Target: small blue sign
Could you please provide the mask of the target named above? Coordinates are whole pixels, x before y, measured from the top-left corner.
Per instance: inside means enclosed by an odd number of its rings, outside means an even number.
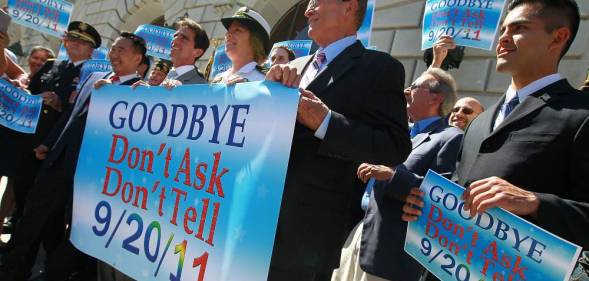
[[[210,80],[214,80],[215,77],[220,74],[231,68],[232,64],[232,63],[227,55],[225,51],[225,46],[226,45],[222,44],[216,48],[214,58],[213,64],[211,70],[211,72],[209,76]]]
[[[19,24],[50,35],[60,38],[64,37],[74,7],[73,4],[62,0],[8,0],[8,13],[12,18],[13,21]]]
[[[80,80],[78,81],[85,81],[92,73],[97,72],[111,72],[112,70],[112,66],[109,60],[98,60],[92,59],[94,60],[89,60],[85,62],[80,71]],[[77,85],[81,86],[81,83]]]
[[[97,48],[93,51],[91,59],[96,60],[108,60],[108,53],[109,49],[105,47],[100,47],[98,48]],[[65,48],[63,44],[61,44],[58,53],[56,60],[59,61],[67,60],[70,58],[69,57]]]
[[[505,0],[427,0],[424,13],[422,35],[422,50],[430,48],[441,36],[446,35],[452,36],[457,45],[482,49],[490,50],[493,46],[499,23],[505,4]]]
[[[4,79],[0,79],[0,125],[22,133],[33,134],[35,133],[42,106],[42,97],[37,95],[31,95],[27,92],[14,86],[9,82]]]
[[[135,34],[141,37],[146,41],[147,45],[147,55],[163,59],[170,60],[171,46],[175,30],[163,27],[147,24],[143,24],[145,25],[141,25],[136,29]]]
[[[297,58],[309,55],[313,41],[311,40],[289,40],[291,41],[286,41],[278,42],[273,45],[273,48],[280,46],[285,46],[287,47],[295,53],[295,57]]]

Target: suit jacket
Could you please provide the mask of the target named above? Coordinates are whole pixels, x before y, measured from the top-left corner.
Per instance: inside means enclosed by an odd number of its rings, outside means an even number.
[[[500,177],[519,187],[535,193],[541,200],[538,212],[538,219],[525,218],[553,233],[587,249],[589,244],[589,178],[589,96],[575,89],[565,80],[560,80],[532,94],[514,109],[496,129],[492,131],[493,124],[504,98],[483,113],[471,123],[465,134],[456,175],[459,184],[466,186],[474,181],[493,176]]]
[[[390,182],[379,181],[375,184],[363,222],[363,229],[361,241],[359,260],[361,268],[366,272],[388,280],[401,280],[405,281],[418,280],[423,268],[403,250],[407,226],[406,222],[401,220],[403,202],[402,197],[408,194],[411,188],[419,186],[428,169],[450,176],[454,171],[463,133],[460,129],[448,126],[444,118],[430,125],[412,139],[413,149],[405,162],[397,167],[394,175]]]
[[[63,163],[66,177],[73,179],[82,142],[87,116],[87,111],[81,113],[72,111],[73,105],[68,112],[62,116],[58,123],[43,143],[51,149],[43,165],[51,166]],[[94,82],[100,79],[107,77],[110,73],[99,72],[101,73],[94,73],[90,76],[86,80],[78,97],[85,99],[76,102],[83,104],[91,97],[86,91],[92,91]],[[118,85],[131,85],[141,79],[137,78],[133,78]],[[67,122],[72,114],[75,114],[70,124],[66,127]]]
[[[353,198],[357,164],[365,162],[394,166],[401,163],[411,151],[407,125],[406,102],[403,94],[404,72],[402,64],[388,54],[365,49],[359,41],[342,51],[306,88],[316,94],[333,112],[324,140],[316,138],[313,131],[297,122],[295,128],[272,259],[271,266],[278,269],[314,272],[331,272],[338,264],[340,251],[347,234],[347,219],[352,205],[356,209],[362,195]],[[291,63],[301,74],[310,64],[314,57],[308,56],[296,60]]]
[[[204,84],[208,83],[206,79],[204,79],[204,76],[200,73],[196,67],[194,69],[181,75],[176,79],[174,80],[177,80],[181,82],[185,85],[192,84]]]

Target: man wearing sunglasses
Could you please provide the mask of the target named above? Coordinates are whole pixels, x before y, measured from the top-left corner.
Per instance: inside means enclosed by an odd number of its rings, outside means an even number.
[[[466,97],[457,101],[450,113],[449,120],[450,125],[461,129],[464,131],[471,121],[484,111],[484,108],[479,101],[471,97]]]
[[[462,137],[462,131],[448,125],[444,117],[449,113],[456,98],[456,83],[450,74],[438,68],[429,69],[405,90],[408,116],[413,123],[410,133],[412,144],[412,151],[404,163],[393,168],[382,165],[362,164],[357,169],[357,177],[365,183],[373,176],[377,181],[373,188],[367,187],[361,205],[362,209],[366,211],[364,218],[349,235],[342,251],[339,268],[334,271],[331,281],[370,281],[393,280],[416,281],[423,270],[421,266],[403,250],[407,225],[401,220],[403,200],[413,186],[418,186],[429,169],[450,176],[454,171],[459,148]]]

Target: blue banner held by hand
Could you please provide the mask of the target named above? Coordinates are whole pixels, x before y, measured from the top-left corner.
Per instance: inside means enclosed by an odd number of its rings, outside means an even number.
[[[42,97],[37,95],[31,95],[25,91],[12,85],[12,84],[4,79],[0,79],[0,125],[22,133],[33,134],[35,133],[42,107]]]
[[[430,170],[423,181],[420,189],[425,193],[422,214],[417,220],[408,224],[405,246],[405,251],[442,281],[459,280],[469,281],[488,280],[568,281],[580,253],[581,248],[511,213],[499,208],[493,208],[474,216],[464,209],[464,201],[460,198],[465,189]]]
[[[170,60],[171,46],[175,30],[169,28],[152,25],[148,24],[144,24],[139,26],[134,33],[142,38],[146,41],[147,45],[147,55],[163,59]]]
[[[73,4],[62,0],[53,0],[49,1],[43,0],[8,0],[8,13],[11,17],[13,21],[19,24],[58,38],[62,38],[67,30],[67,29],[74,6]]]
[[[78,249],[111,265],[136,280],[211,280],[220,281],[243,280],[267,280],[297,112],[298,91],[273,82],[260,81],[243,83],[228,87],[221,85],[183,85],[170,90],[160,87],[137,87],[107,85],[93,91],[75,177],[71,241]]]
[[[491,50],[493,45],[506,0],[483,0],[479,1],[463,0],[427,0],[424,11],[421,47],[424,50],[432,47],[435,42],[443,35],[452,36],[457,45],[478,48],[487,50]]]

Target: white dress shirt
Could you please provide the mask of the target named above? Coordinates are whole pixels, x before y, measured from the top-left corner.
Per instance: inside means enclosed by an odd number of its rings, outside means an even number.
[[[519,100],[520,104],[531,94],[536,92],[541,89],[562,79],[561,75],[557,73],[543,77],[531,83],[517,91],[510,86],[507,91],[505,97],[504,103],[501,108],[496,118],[493,127],[494,131],[503,121],[506,117],[504,113],[506,106],[506,104],[510,101],[517,95]]]
[[[185,65],[175,68],[174,66],[169,72],[166,78],[166,79],[170,79],[177,80],[178,78],[179,77],[190,71],[191,71],[196,68],[195,67],[194,65]],[[173,76],[175,77],[170,77]]]

